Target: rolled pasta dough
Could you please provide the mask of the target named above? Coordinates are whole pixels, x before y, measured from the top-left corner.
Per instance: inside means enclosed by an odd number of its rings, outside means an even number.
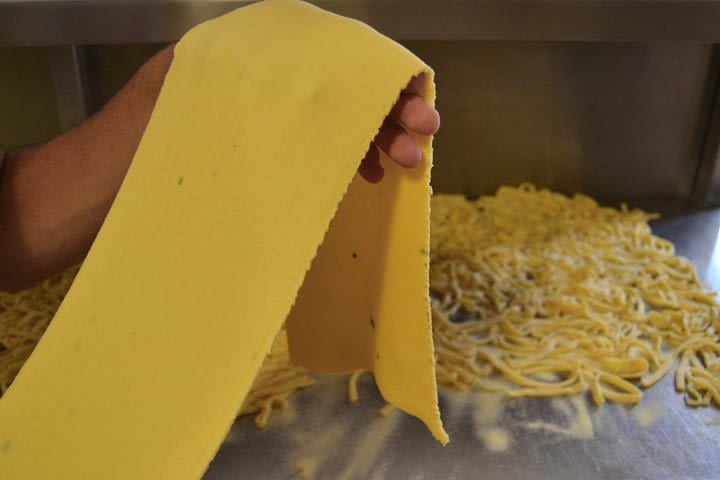
[[[290,311],[312,261],[316,257],[288,322],[290,347],[297,361],[316,370],[374,368],[383,395],[393,404],[422,419],[441,442],[448,441],[438,415],[427,291],[430,139],[420,139],[424,157],[423,167],[409,172],[385,162],[386,178],[380,186],[367,185],[355,175],[358,163],[401,90],[415,74],[432,71],[408,51],[364,25],[296,1],[274,0],[242,8],[192,29],[176,46],[175,57],[133,163],[101,230],[72,287],[40,343],[0,403],[0,471],[4,479],[179,479],[200,477],[225,436],[275,336]],[[433,85],[429,80],[422,95],[433,102]]]

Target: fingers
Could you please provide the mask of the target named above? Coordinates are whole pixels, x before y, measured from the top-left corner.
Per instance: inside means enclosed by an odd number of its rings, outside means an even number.
[[[400,165],[406,168],[412,168],[418,165],[422,159],[422,153],[412,137],[406,133],[404,129],[392,120],[386,119],[374,140],[374,144]]]
[[[378,183],[383,177],[384,171],[380,163],[379,148],[398,164],[406,168],[412,168],[418,165],[422,158],[422,153],[412,137],[407,134],[404,129],[392,120],[386,119],[378,134],[375,138],[364,158],[358,170],[362,177],[371,183]]]
[[[422,152],[414,140],[401,125],[420,135],[433,135],[438,131],[440,124],[439,113],[419,96],[425,81],[425,75],[421,73],[410,80],[386,119],[370,147],[358,170],[361,175],[368,181],[372,183],[378,183],[383,177],[384,171],[380,163],[380,150],[387,154],[394,162],[405,168],[414,168],[422,161]]]
[[[361,164],[358,170],[362,177],[370,183],[378,183],[384,177],[384,171],[380,163],[379,152],[374,144],[371,144],[369,149],[361,163]]]
[[[421,97],[415,94],[402,94],[390,112],[389,117],[413,131],[422,135],[433,135],[438,131],[440,124],[440,118],[438,112]]]

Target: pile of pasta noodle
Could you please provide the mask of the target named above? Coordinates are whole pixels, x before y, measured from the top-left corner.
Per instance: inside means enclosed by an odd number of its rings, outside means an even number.
[[[518,188],[501,187],[495,195],[469,201],[460,196],[435,196],[432,201],[431,283],[438,383],[462,389],[477,388],[501,391],[512,397],[573,395],[589,391],[595,402],[639,403],[643,389],[656,383],[677,364],[674,383],[690,406],[720,405],[720,307],[713,294],[705,293],[691,262],[675,255],[672,243],[652,235],[647,222],[656,216],[622,206],[620,210],[602,207],[584,195],[569,197],[523,184]]]
[[[655,217],[639,210],[605,208],[584,195],[569,197],[523,184],[519,188],[501,187],[496,194],[471,201],[459,195],[437,195],[432,198],[432,226],[430,280],[438,384],[462,390],[473,388],[504,392],[511,397],[574,395],[589,391],[595,402],[637,403],[642,398],[642,389],[655,384],[675,366],[675,384],[689,406],[720,405],[720,306],[713,295],[704,291],[691,262],[675,255],[672,243],[652,235],[647,222]],[[46,280],[36,288],[15,294],[0,292],[0,394],[6,390],[40,339],[77,273],[77,266]],[[314,384],[315,379],[289,361],[286,333],[281,330],[239,414],[256,414],[255,424],[262,429],[275,408],[285,409],[290,394]],[[361,372],[349,376],[349,399],[357,401],[357,381]]]
[[[79,267],[75,266],[46,280],[35,288],[17,293],[9,293],[0,291],[0,395],[6,391],[44,333],[74,279]]]

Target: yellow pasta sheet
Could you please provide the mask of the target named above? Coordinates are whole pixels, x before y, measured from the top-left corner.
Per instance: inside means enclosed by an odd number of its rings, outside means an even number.
[[[292,354],[299,363],[321,371],[374,368],[382,393],[391,403],[423,420],[440,442],[448,441],[438,415],[427,291],[430,139],[422,139],[424,166],[408,172],[385,161],[386,177],[380,185],[369,185],[355,175],[358,164],[402,88],[419,72],[433,73],[407,50],[364,25],[295,1],[278,0],[252,5],[196,27],[182,39],[149,124],[123,186],[75,282],[38,347],[0,403],[0,476],[4,479],[179,479],[200,477],[225,436],[278,330],[287,316]],[[430,102],[435,98],[431,80],[422,95]]]

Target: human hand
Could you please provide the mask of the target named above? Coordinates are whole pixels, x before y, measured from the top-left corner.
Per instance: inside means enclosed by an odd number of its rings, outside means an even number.
[[[399,165],[408,168],[416,167],[422,159],[422,154],[414,139],[407,133],[403,126],[419,135],[434,135],[440,127],[440,118],[438,112],[423,99],[419,94],[425,80],[424,73],[410,79],[408,86],[401,93],[400,97],[383,123],[379,132],[371,144],[369,149],[361,163],[358,171],[368,182],[377,183],[383,178],[384,171],[380,163],[380,156],[380,149]]]

